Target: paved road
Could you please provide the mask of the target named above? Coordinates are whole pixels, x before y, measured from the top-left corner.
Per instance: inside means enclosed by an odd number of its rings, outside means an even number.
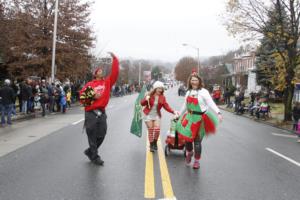
[[[153,155],[146,152],[146,137],[138,138],[129,133],[130,124],[133,110],[133,105],[136,95],[112,99],[108,108],[108,120],[109,128],[107,137],[100,151],[105,163],[103,167],[94,166],[86,159],[82,152],[87,146],[86,136],[82,132],[82,110],[76,107],[66,115],[51,116],[45,119],[36,119],[16,124],[12,128],[0,129],[0,175],[0,200],[75,200],[110,199],[119,200],[139,200],[149,196],[156,199],[203,200],[255,200],[259,199],[282,200],[299,200],[300,194],[300,146],[292,136],[281,130],[229,113],[224,113],[224,121],[219,128],[217,135],[203,140],[203,154],[201,162],[201,169],[197,171],[185,166],[182,152],[178,151],[165,158],[162,151]],[[180,108],[183,98],[176,97],[176,89],[170,89],[166,94],[171,106],[176,109]],[[171,115],[163,112],[162,132],[166,133],[168,128]],[[161,138],[163,147],[165,135]],[[15,143],[18,149],[12,149]]]

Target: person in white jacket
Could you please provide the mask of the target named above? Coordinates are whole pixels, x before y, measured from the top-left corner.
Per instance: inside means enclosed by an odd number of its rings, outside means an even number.
[[[180,117],[177,124],[176,129],[180,137],[186,141],[186,164],[190,164],[194,154],[194,160],[193,169],[200,169],[200,162],[202,147],[201,143],[204,136],[215,133],[217,125],[223,118],[219,109],[213,100],[208,91],[203,87],[203,83],[201,78],[198,74],[194,73],[188,78],[188,90],[185,97],[185,100],[180,112]],[[212,110],[213,112],[209,111]]]

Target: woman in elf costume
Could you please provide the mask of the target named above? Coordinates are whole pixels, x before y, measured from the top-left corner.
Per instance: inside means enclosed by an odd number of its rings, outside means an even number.
[[[186,140],[186,164],[190,164],[194,154],[194,160],[193,169],[199,169],[200,165],[199,161],[201,157],[202,146],[201,143],[204,136],[215,133],[218,122],[222,120],[222,116],[219,109],[214,102],[208,91],[203,86],[201,77],[198,74],[194,73],[188,78],[188,90],[185,97],[185,101],[182,107],[181,112],[181,116],[177,124],[176,128],[179,134],[179,138]],[[214,113],[208,110],[209,108],[216,113]]]
[[[153,152],[158,149],[157,148],[157,141],[159,137],[160,133],[160,129],[161,109],[162,107],[167,111],[177,116],[179,112],[175,112],[168,104],[164,95],[164,86],[162,82],[158,81],[157,81],[153,84],[153,88],[152,91],[148,94],[146,94],[145,98],[141,100],[141,105],[144,106],[143,113],[144,111],[144,120],[148,129],[148,137],[150,144],[150,151]]]

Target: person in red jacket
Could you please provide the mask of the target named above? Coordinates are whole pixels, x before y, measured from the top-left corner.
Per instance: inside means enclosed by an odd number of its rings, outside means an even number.
[[[98,149],[103,142],[107,131],[107,118],[105,110],[110,98],[110,92],[112,87],[117,80],[119,72],[119,62],[116,56],[112,53],[109,54],[112,56],[112,63],[111,74],[104,78],[103,67],[101,66],[96,69],[94,73],[94,77],[95,79],[89,82],[84,86],[80,92],[81,96],[85,92],[87,88],[91,89],[92,87],[94,93],[93,100],[91,104],[85,105],[85,126],[89,144],[89,148],[84,151],[84,153],[90,160],[92,162],[97,165],[102,165],[105,163],[98,154]]]
[[[160,128],[161,110],[162,106],[166,111],[175,115],[178,115],[178,112],[173,110],[168,104],[164,95],[164,86],[162,82],[156,81],[153,86],[153,88],[151,92],[145,96],[145,98],[141,100],[141,105],[144,106],[143,113],[144,111],[144,120],[148,129],[148,137],[150,144],[150,151],[153,152],[158,149],[157,148],[157,141],[159,137],[160,133]]]

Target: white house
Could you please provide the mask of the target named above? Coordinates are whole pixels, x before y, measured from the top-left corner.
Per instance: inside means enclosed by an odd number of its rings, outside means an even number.
[[[250,52],[244,53],[245,54],[235,55],[235,56],[233,64],[233,79],[232,81],[235,86],[244,90],[246,95],[252,92],[256,92],[260,90],[260,86],[258,86],[256,79],[256,73],[254,72],[255,68],[256,70],[255,61],[256,58],[254,50]]]

